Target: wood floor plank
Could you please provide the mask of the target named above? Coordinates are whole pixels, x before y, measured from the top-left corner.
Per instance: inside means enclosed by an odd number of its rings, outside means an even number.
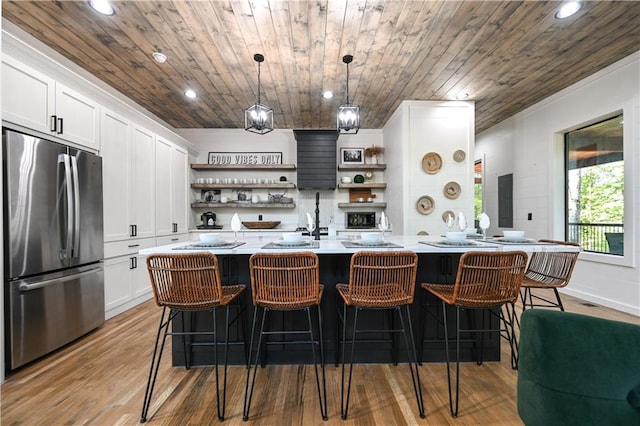
[[[401,425],[414,424],[437,425],[487,424],[496,425],[521,425],[516,409],[516,390],[517,372],[511,369],[507,343],[502,342],[502,362],[487,362],[480,366],[473,363],[463,363],[461,370],[459,419],[450,418],[445,363],[425,363],[420,369],[427,419],[419,418],[409,370],[406,365],[374,364],[354,364],[352,392],[348,419],[344,422],[340,416],[340,391],[341,369],[332,365],[326,365],[329,421],[323,422],[320,415],[313,365],[270,366],[258,369],[249,422],[242,422],[242,414],[246,369],[240,366],[229,367],[226,425]],[[97,330],[44,358],[8,375],[1,389],[1,407],[0,422],[3,426],[16,425],[70,424],[79,425],[138,425],[160,309],[150,301],[107,321]],[[172,367],[168,345],[160,369],[148,421],[148,425],[218,424],[215,394],[215,371],[211,366],[188,369]],[[567,311],[635,323],[640,322],[637,317],[596,305],[568,296],[562,296]]]

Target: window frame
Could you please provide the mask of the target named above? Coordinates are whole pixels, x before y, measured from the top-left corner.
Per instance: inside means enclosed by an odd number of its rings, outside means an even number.
[[[630,236],[624,240],[624,256],[582,251],[579,260],[629,267],[637,267],[638,235],[638,223],[640,215],[636,208],[640,196],[637,183],[640,182],[640,164],[638,157],[640,148],[638,143],[639,137],[638,121],[633,114],[639,114],[638,107],[631,99],[620,108],[606,112],[598,116],[553,132],[553,143],[552,155],[554,159],[553,174],[550,184],[550,189],[552,196],[550,200],[550,218],[552,226],[551,234],[558,238],[562,238],[567,235],[566,224],[566,194],[564,140],[565,133],[593,124],[620,114],[627,118],[623,124],[623,149],[625,161],[624,168],[624,207],[625,213],[624,234]]]

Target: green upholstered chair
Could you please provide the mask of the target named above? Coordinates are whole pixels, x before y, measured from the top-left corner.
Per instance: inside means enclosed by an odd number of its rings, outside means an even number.
[[[526,425],[640,425],[640,325],[620,322],[565,312],[533,309],[525,311],[521,318],[520,353],[517,389],[517,399],[518,413]]]

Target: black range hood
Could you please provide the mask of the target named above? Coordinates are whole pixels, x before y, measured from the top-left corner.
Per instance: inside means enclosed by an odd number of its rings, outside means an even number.
[[[332,190],[336,188],[336,171],[337,145],[338,133],[335,129],[329,130],[305,130],[293,130],[297,143],[297,184],[299,190]]]

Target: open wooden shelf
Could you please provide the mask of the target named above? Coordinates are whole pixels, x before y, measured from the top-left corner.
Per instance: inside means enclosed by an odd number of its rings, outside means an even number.
[[[375,182],[368,182],[370,183],[364,182],[366,183],[347,183],[349,184],[342,183],[338,184],[338,189],[383,189],[387,187],[387,183]]]
[[[373,170],[385,170],[387,166],[384,164],[341,164],[337,166],[339,171],[352,171]]]
[[[234,202],[224,203],[218,203],[196,202],[191,204],[192,209],[193,208],[255,208],[267,209],[271,208],[292,209],[297,205],[294,203],[289,203],[285,204],[281,203],[238,203]]]
[[[197,189],[201,189],[205,190],[212,189],[295,189],[296,187],[295,183],[285,182],[287,183],[259,184],[254,184],[250,183],[244,184],[228,184],[220,183],[208,184],[192,183],[190,188]]]
[[[338,203],[338,207],[341,208],[386,208],[387,204],[386,202],[365,202],[359,203],[355,202],[357,203]]]

